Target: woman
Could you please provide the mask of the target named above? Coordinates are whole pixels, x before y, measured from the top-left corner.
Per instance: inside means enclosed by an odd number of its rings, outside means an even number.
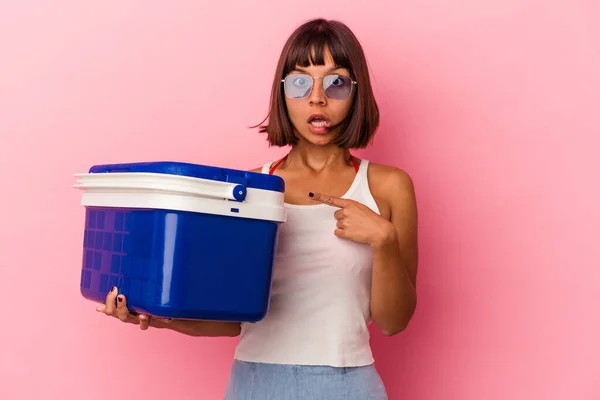
[[[375,367],[369,343],[368,325],[372,319],[385,335],[391,336],[403,330],[413,315],[416,304],[417,237],[417,215],[414,191],[410,177],[399,169],[358,159],[350,154],[350,149],[367,147],[379,123],[378,109],[372,93],[366,61],[361,46],[350,30],[341,22],[318,19],[305,23],[292,34],[282,51],[274,81],[268,124],[261,127],[271,145],[292,147],[284,158],[253,171],[280,175],[286,182],[285,200],[289,220],[281,226],[275,260],[270,308],[265,318],[257,323],[165,320],[129,314],[125,299],[114,287],[97,311],[140,325],[142,330],[150,327],[166,328],[194,336],[241,336],[225,396],[227,400],[250,399],[269,400],[310,399],[387,399],[386,391]]]

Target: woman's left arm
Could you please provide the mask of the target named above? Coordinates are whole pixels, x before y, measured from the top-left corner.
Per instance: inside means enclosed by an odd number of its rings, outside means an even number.
[[[374,320],[385,335],[389,336],[399,333],[407,327],[415,311],[417,299],[416,292],[416,281],[418,258],[417,229],[417,210],[414,187],[411,179],[407,174],[399,170],[388,171],[390,175],[385,181],[385,200],[390,206],[391,216],[388,224],[382,224],[382,235],[376,237],[370,244],[373,251],[373,261],[371,307],[371,313]]]

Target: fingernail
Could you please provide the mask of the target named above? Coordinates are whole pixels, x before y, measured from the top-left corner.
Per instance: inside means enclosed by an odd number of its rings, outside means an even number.
[[[309,197],[314,197],[314,193],[313,192],[309,192]]]
[[[111,292],[113,292],[117,289],[116,286],[113,286],[111,290]]]
[[[119,296],[118,299],[119,302],[123,302],[123,297]]]

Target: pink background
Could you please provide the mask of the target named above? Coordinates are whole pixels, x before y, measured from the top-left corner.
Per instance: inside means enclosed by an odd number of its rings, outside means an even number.
[[[195,339],[169,332],[145,331],[104,318],[79,293],[83,213],[72,175],[96,163],[170,159],[250,169],[281,155],[285,149],[269,149],[261,136],[246,128],[263,120],[275,64],[284,40],[299,23],[316,16],[339,18],[351,25],[367,52],[383,122],[374,147],[358,155],[406,169],[415,179],[419,203],[421,254],[418,309],[408,331],[389,339],[373,331],[374,353],[391,399],[584,400],[600,399],[600,320],[597,295],[600,282],[599,210],[600,86],[600,4],[595,0],[467,0],[316,2],[240,1],[230,10],[230,2],[70,1],[47,2],[5,1],[0,5],[0,161],[2,224],[0,230],[3,311],[0,333],[0,399],[86,398],[217,399],[223,394],[236,339]]]

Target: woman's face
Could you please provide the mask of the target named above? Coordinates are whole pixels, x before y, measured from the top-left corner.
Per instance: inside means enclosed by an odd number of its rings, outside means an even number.
[[[313,144],[320,145],[330,144],[340,133],[341,124],[348,115],[351,108],[356,88],[352,88],[351,95],[344,99],[334,99],[327,97],[324,91],[324,85],[331,84],[331,92],[343,93],[342,85],[354,85],[341,79],[334,79],[326,82],[321,78],[338,74],[350,78],[350,72],[344,68],[337,68],[329,52],[325,51],[325,65],[320,66],[310,65],[304,68],[299,66],[288,75],[298,78],[292,80],[290,84],[300,91],[302,87],[310,84],[309,80],[304,78],[299,74],[310,75],[314,82],[311,92],[307,97],[296,99],[285,96],[285,100],[289,117],[300,140],[305,140]]]

